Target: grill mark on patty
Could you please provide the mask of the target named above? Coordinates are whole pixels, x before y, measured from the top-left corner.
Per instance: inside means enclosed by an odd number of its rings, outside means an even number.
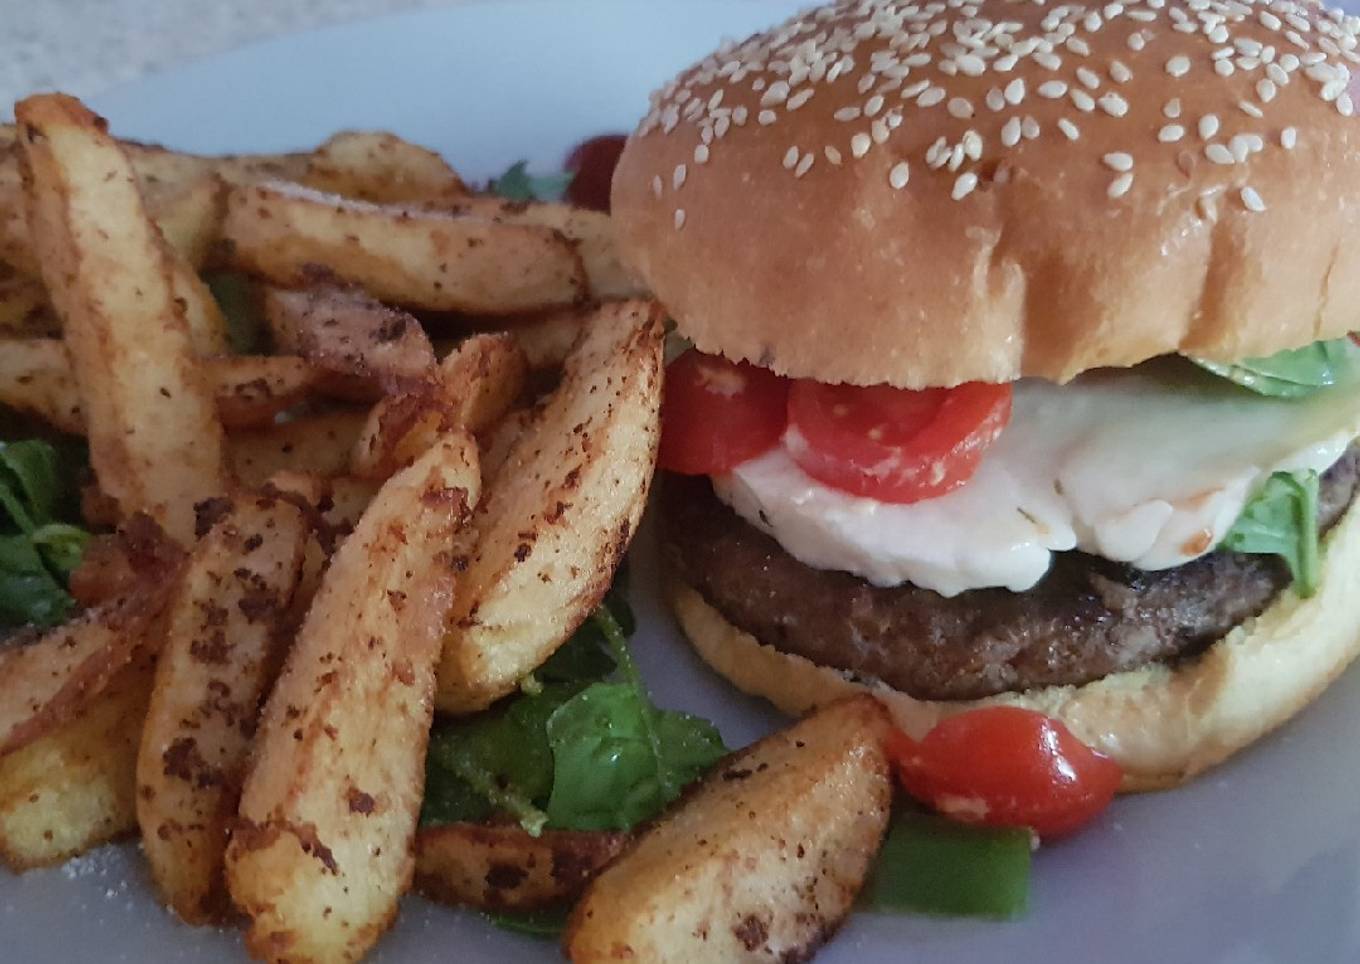
[[[1049,573],[1032,589],[1019,594],[1001,588],[971,590],[950,598],[913,585],[878,588],[851,574],[810,568],[786,553],[774,539],[751,526],[716,497],[707,479],[668,476],[662,485],[663,550],[682,578],[731,623],[777,649],[864,677],[876,678],[918,699],[966,700],[1035,687],[1080,684],[1151,663],[1193,657],[1245,620],[1260,614],[1289,583],[1289,574],[1279,559],[1218,551],[1170,570],[1145,571],[1080,552],[1055,553]],[[1319,521],[1324,530],[1332,526],[1354,498],[1360,473],[1360,446],[1353,446],[1322,478]]]

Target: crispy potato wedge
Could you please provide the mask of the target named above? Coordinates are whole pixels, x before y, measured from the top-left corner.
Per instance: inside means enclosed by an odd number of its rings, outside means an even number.
[[[149,193],[146,200],[148,209],[167,243],[194,270],[202,269],[213,246],[219,236],[225,212],[227,186],[220,176],[210,171],[184,183],[179,183]]]
[[[432,715],[431,697],[443,623],[451,598],[454,569],[449,546],[480,492],[475,443],[463,433],[443,438],[413,465],[388,481],[333,558],[263,714],[251,769],[241,797],[240,817],[227,851],[227,879],[232,899],[250,919],[246,945],[256,955],[270,961],[351,961],[361,956],[391,923],[414,870],[413,844],[423,785],[425,752]]]
[[[124,669],[101,691],[50,732],[16,751],[0,757],[0,861],[15,871],[55,864],[136,829],[134,776],[138,739],[151,687],[152,662],[145,656]]]
[[[317,190],[349,198],[383,204],[414,202],[465,197],[470,192],[460,177],[439,154],[409,142],[389,132],[345,131],[332,136],[312,154],[303,183]]]
[[[424,828],[416,836],[415,888],[430,899],[454,905],[468,905],[491,911],[524,911],[564,905],[576,900],[592,878],[621,853],[631,839],[629,833],[547,830],[533,838],[519,825],[456,823]]]
[[[10,272],[0,275],[0,337],[47,337],[59,333],[59,328],[48,307],[47,292],[42,282],[32,277]]]
[[[225,427],[248,428],[271,425],[276,415],[303,401],[321,384],[321,373],[304,359],[291,356],[227,356],[205,360],[203,364],[212,386],[218,414]],[[85,428],[78,391],[65,342],[55,339],[0,339],[0,403],[40,418],[67,433],[83,435]]]
[[[648,297],[647,289],[626,270],[618,255],[614,225],[606,213],[555,202],[519,202],[490,197],[478,197],[458,201],[452,210],[458,213],[487,219],[500,224],[546,227],[557,231],[573,242],[580,256],[587,276],[592,297],[599,300]]]
[[[175,260],[146,214],[129,162],[96,117],[72,98],[47,94],[22,101],[15,108],[20,123],[30,221],[45,280],[60,318],[80,390],[92,462],[103,489],[117,501],[125,514],[146,510],[180,541],[193,540],[193,504],[225,491],[227,480],[222,431],[208,383],[195,359],[180,289],[174,284]]]
[[[563,943],[566,955],[576,963],[621,960],[693,963],[707,962],[808,960],[850,911],[886,830],[892,798],[892,781],[882,742],[891,726],[885,710],[869,696],[835,703],[727,758],[638,839],[635,845],[594,880],[573,912]]]
[[[305,282],[307,266],[322,265],[344,280],[358,284],[382,301],[417,308],[499,315],[582,301],[590,289],[573,244],[553,229],[532,225],[503,224],[484,218],[377,205],[347,199],[280,182],[236,188],[230,193],[223,231],[232,265],[286,287]]]
[[[539,413],[538,409],[530,408],[512,410],[479,438],[482,470],[484,482],[491,483],[495,480],[521,435],[531,426]]]
[[[35,338],[0,340],[0,404],[42,419],[62,431],[72,434],[85,434],[85,425],[80,404],[80,394],[72,371],[65,343],[59,339]]]
[[[275,472],[288,470],[312,473],[326,477],[347,474],[351,453],[365,423],[366,415],[362,409],[341,409],[331,412],[308,415],[258,429],[234,432],[227,438],[229,458],[237,479],[243,485],[253,488],[262,487]]]
[[[296,290],[266,288],[263,300],[264,315],[278,351],[302,356],[322,371],[343,381],[341,388],[348,387],[354,396],[373,400],[389,392],[405,391],[420,386],[431,378],[436,361],[432,345],[418,321],[408,313],[382,304],[357,287],[321,282]]]
[[[593,313],[592,309],[571,308],[548,313],[532,320],[516,324],[509,329],[521,348],[531,369],[536,371],[557,369],[561,367]]]
[[[281,663],[289,639],[283,631],[302,564],[309,526],[299,506],[276,496],[244,494],[215,508],[220,518],[194,548],[171,595],[165,619],[165,638],[157,662],[154,686],[137,756],[137,818],[153,879],[165,903],[188,923],[206,923],[223,918],[230,907],[222,871],[229,821],[234,814],[261,703]]]
[[[419,390],[382,399],[371,410],[363,432],[355,448],[351,468],[355,475],[367,478],[383,478],[417,458],[443,432],[460,427],[475,434],[492,427],[523,393],[528,369],[521,351],[510,334],[473,335],[458,344],[440,363],[434,377]]]
[[[457,588],[439,671],[437,705],[446,712],[481,710],[510,691],[569,637],[600,601],[635,530],[647,497],[655,459],[661,395],[662,308],[652,302],[619,302],[601,307],[567,362],[562,382],[510,449],[495,485],[474,517],[476,543]]]

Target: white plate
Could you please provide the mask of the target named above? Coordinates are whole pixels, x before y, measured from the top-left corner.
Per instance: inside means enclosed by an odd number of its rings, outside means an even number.
[[[1099,826],[1035,857],[1032,910],[1026,920],[1011,924],[858,915],[819,959],[858,964],[903,960],[956,963],[1000,961],[1250,964],[1360,960],[1360,675],[1352,671],[1288,728],[1186,790],[1119,801]],[[264,43],[125,87],[93,101],[119,134],[201,151],[274,150],[309,146],[343,127],[384,127],[441,150],[469,175],[484,177],[525,156],[546,171],[582,136],[628,128],[644,108],[646,91],[728,35],[744,35],[792,9],[790,2],[576,0],[572,3],[491,3],[359,23]],[[205,961],[244,959],[236,934],[182,927],[157,906],[134,846],[102,849],[64,868],[0,879],[0,960]],[[774,725],[775,715],[708,674],[682,642],[651,591],[653,570],[644,536],[635,564],[634,595],[642,626],[635,649],[660,703],[715,718],[731,746],[747,742]],[[555,960],[553,946],[498,931],[476,916],[410,900],[372,959],[391,962]]]

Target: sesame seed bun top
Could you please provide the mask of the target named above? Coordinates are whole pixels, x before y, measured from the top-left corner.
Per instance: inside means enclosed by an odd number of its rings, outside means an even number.
[[[1035,376],[1064,381],[1091,367],[1128,365],[1175,351],[1229,362],[1339,336],[1360,325],[1360,96],[1359,18],[1294,0],[1143,0],[1065,5],[1013,0],[843,0],[718,51],[663,88],[625,150],[613,183],[613,209],[625,254],[699,348],[803,378],[919,387]]]

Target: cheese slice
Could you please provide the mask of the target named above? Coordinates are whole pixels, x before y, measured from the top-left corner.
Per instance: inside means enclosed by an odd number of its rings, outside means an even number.
[[[713,480],[719,497],[808,566],[849,571],[880,587],[911,583],[948,595],[984,587],[1028,590],[1047,572],[1053,552],[1077,549],[1146,569],[1172,568],[1210,552],[1227,533],[1256,489],[1276,470],[1328,469],[1360,433],[1360,382],[1328,388],[1301,399],[1276,399],[1255,395],[1174,359],[1130,369],[1091,372],[1065,385],[1025,379],[1015,385],[1012,421],[968,483],[942,497],[906,505],[877,502],[833,489],[810,478],[794,462],[783,445]]]

